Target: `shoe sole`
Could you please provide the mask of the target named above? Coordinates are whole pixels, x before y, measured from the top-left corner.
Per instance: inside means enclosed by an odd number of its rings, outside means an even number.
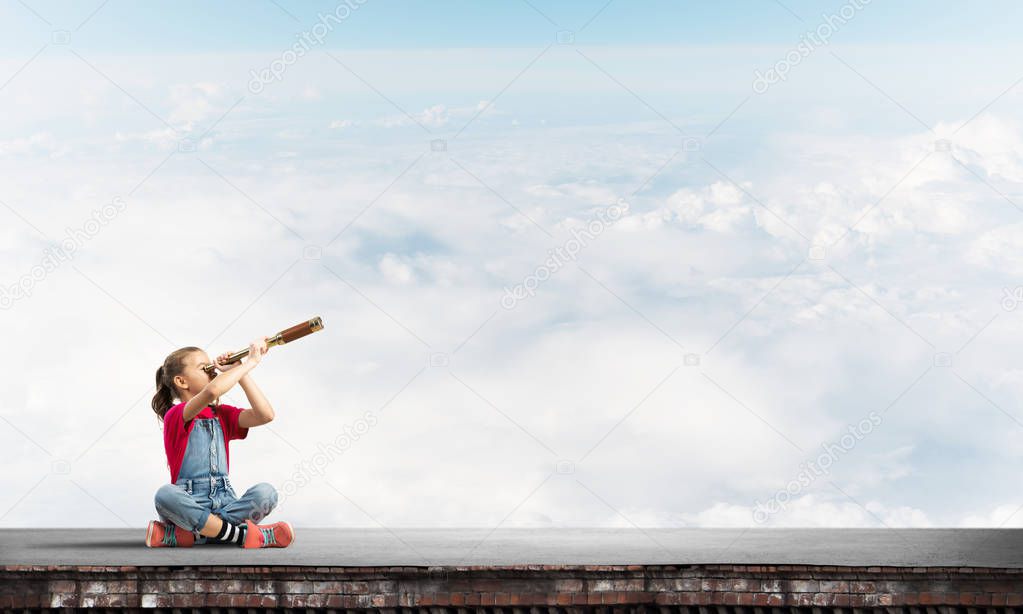
[[[292,526],[289,522],[282,522],[287,527],[290,534],[291,538],[287,547],[289,547],[294,544],[295,538],[295,533]]]
[[[153,532],[155,525],[151,520],[147,528],[147,533],[145,542],[147,547],[154,547],[152,544],[152,540]]]

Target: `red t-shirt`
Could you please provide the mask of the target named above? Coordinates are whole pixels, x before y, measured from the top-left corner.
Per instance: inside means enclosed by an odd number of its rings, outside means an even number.
[[[212,408],[208,406],[203,409],[191,420],[186,425],[183,421],[183,412],[186,402],[181,402],[171,407],[164,415],[164,440],[166,454],[171,476],[171,483],[175,483],[182,464],[190,433],[195,424],[195,419],[218,418],[225,440],[225,450],[226,462],[229,469],[229,440],[245,439],[249,429],[238,424],[238,415],[245,410],[233,406],[221,404],[215,416]]]

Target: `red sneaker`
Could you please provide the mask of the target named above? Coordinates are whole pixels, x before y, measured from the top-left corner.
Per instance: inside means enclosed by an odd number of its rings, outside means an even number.
[[[146,540],[147,547],[193,547],[195,539],[194,534],[175,525],[162,522],[163,521],[150,521],[147,529]]]
[[[288,547],[294,539],[294,531],[289,522],[278,522],[267,525],[257,525],[250,520],[246,518],[246,533],[243,546],[247,548]]]

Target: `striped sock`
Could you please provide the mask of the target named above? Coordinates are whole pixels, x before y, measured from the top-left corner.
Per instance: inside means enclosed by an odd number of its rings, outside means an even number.
[[[217,543],[233,543],[239,546],[244,544],[246,529],[246,525],[237,526],[231,524],[223,520],[221,530],[215,537],[207,538],[211,541]]]

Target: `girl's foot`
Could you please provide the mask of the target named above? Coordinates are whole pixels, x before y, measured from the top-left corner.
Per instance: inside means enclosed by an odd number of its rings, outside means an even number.
[[[162,522],[163,521],[149,521],[146,537],[146,545],[149,547],[193,547],[195,539],[194,534],[175,525]]]
[[[266,525],[257,525],[250,520],[246,519],[246,530],[244,548],[288,547],[294,539],[294,532],[290,524],[286,522],[278,522]]]

